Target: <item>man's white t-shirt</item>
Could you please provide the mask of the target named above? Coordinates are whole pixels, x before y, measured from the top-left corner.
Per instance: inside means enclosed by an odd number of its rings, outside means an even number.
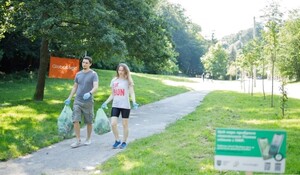
[[[129,109],[131,108],[130,104],[129,95],[129,82],[127,79],[115,78],[111,81],[110,87],[111,85],[113,97],[112,107],[127,109]]]

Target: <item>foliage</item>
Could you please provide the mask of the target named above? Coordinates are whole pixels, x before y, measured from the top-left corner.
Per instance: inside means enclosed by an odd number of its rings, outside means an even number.
[[[172,35],[172,40],[174,41],[175,49],[178,54],[177,59],[177,63],[181,72],[187,75],[191,76],[200,75],[204,72],[202,63],[199,57],[203,56],[206,51],[207,44],[208,44],[200,34],[201,30],[201,27],[191,22],[184,14],[184,9],[179,5],[174,5],[167,3],[162,6],[162,17],[166,20],[168,24],[167,28]]]
[[[209,51],[201,58],[203,64],[206,72],[211,74],[214,79],[226,79],[228,60],[229,57],[226,51],[224,50],[220,44],[216,44],[214,47],[210,47]]]
[[[164,71],[173,62],[172,58],[176,56],[172,44],[172,39],[170,33],[166,29],[166,23],[163,18],[159,18],[157,10],[159,7],[158,1],[147,1],[129,0],[123,1],[119,0],[117,1],[104,1],[104,6],[115,14],[113,22],[122,33],[122,39],[126,44],[126,57],[123,58],[124,61],[129,63],[134,71],[140,71],[150,73],[158,73]],[[104,62],[108,61],[110,57],[106,57]],[[94,54],[98,55],[99,52]]]
[[[275,73],[275,65],[277,57],[278,49],[279,46],[278,41],[278,35],[280,27],[282,24],[282,16],[283,14],[281,13],[279,8],[280,6],[277,2],[273,1],[265,8],[263,18],[266,21],[265,25],[266,29],[263,36],[265,41],[266,41],[265,49],[270,56],[271,68],[272,89],[271,107],[273,107],[274,103],[273,96],[273,84]]]
[[[12,21],[13,17],[12,17],[15,12],[16,12],[12,5],[11,1],[9,0],[0,0],[0,42],[3,37],[4,39],[4,34],[9,31],[13,29],[16,26],[14,26]]]
[[[13,73],[21,71],[25,71],[28,72],[32,71],[38,67],[39,50],[40,40],[32,41],[22,35],[22,32],[18,31],[14,31],[16,32],[6,33],[4,38],[0,41],[0,48],[1,48],[3,52],[3,56],[0,60],[0,71],[7,73],[5,74]]]
[[[278,61],[277,66],[281,75],[285,77],[287,77],[291,80],[295,79],[296,81],[300,81],[300,45],[299,41],[300,37],[300,17],[299,12],[300,10],[296,10],[290,13],[291,16],[290,19],[285,22],[283,27],[281,28],[279,38],[279,57]]]
[[[95,0],[87,2],[78,1],[56,0],[49,3],[46,1],[40,1],[36,2],[32,1],[18,1],[19,13],[16,17],[16,21],[19,27],[23,29],[26,36],[32,39],[40,38],[44,38],[50,41],[50,52],[53,54],[59,54],[63,53],[66,55],[70,54],[73,55],[83,55],[83,52],[87,50],[91,52],[100,51],[104,54],[107,54],[109,48],[111,53],[112,52],[122,53],[125,46],[119,35],[119,31],[111,22],[114,16],[114,13],[109,11],[102,6]]]

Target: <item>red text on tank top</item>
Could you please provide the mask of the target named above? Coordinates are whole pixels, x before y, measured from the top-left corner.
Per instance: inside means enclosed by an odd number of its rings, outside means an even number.
[[[114,96],[124,96],[125,94],[125,89],[119,89],[117,88],[119,83],[114,83],[113,85],[114,89],[113,90]]]
[[[125,94],[125,89],[114,89],[114,96],[124,96]]]

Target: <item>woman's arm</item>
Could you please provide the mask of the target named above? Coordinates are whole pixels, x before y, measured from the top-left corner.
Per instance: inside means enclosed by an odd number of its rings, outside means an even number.
[[[129,88],[129,93],[131,97],[132,102],[135,103],[136,103],[136,101],[134,89],[133,85],[130,85]]]

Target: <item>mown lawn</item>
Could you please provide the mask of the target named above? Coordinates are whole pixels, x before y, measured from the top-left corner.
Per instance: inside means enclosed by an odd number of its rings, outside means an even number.
[[[0,100],[0,160],[3,161],[11,158],[15,158],[32,152],[60,141],[64,139],[64,138],[58,135],[57,126],[57,119],[64,106],[63,102],[68,96],[71,90],[73,84],[73,80],[54,79],[46,79],[46,84],[44,100],[40,102],[33,101],[32,99],[36,84],[36,80],[22,77],[20,77],[0,81],[0,91],[1,93]],[[171,96],[188,91],[185,87],[175,87],[164,84],[162,81],[168,79],[174,81],[190,81],[187,79],[178,77],[143,74],[135,74],[134,72],[133,77],[135,84],[135,90],[137,101],[140,105],[143,105],[149,103]],[[109,85],[111,80],[115,75],[115,71],[97,70],[99,77],[99,89],[95,97],[95,110],[99,108],[104,101],[106,100],[110,93]]]
[[[189,175],[198,174],[209,175],[224,174],[228,175],[235,174],[246,174],[243,172],[237,172],[231,171],[221,172],[214,170],[214,158],[215,132],[216,128],[234,128],[284,130],[287,132],[287,149],[286,174],[300,174],[300,151],[299,147],[300,143],[300,100],[296,99],[288,99],[287,118],[282,119],[279,106],[279,98],[275,95],[275,108],[270,108],[270,95],[264,100],[261,94],[251,95],[228,91],[216,91],[207,95],[202,103],[195,111],[167,127],[165,132],[135,141],[129,144],[125,151],[120,153],[98,167],[101,171],[103,175],[105,174],[156,175],[180,175],[184,174]],[[256,174],[264,174],[262,173],[253,173]]]

